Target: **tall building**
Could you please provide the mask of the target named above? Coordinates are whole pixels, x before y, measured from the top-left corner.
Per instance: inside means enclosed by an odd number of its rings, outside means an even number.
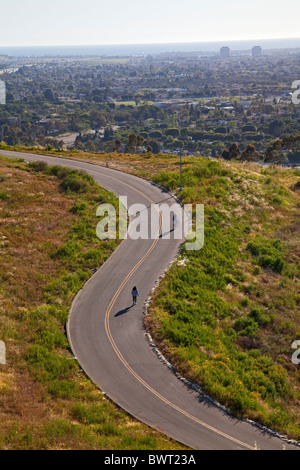
[[[262,52],[262,50],[261,46],[254,46],[252,49],[252,57],[257,57],[261,56]]]
[[[6,104],[6,89],[5,82],[1,80],[0,81],[0,104]]]
[[[223,58],[228,58],[230,55],[230,48],[226,46],[224,46],[220,48],[220,57]]]

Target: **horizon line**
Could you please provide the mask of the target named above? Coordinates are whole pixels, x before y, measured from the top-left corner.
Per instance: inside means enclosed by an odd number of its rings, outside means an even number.
[[[198,44],[203,43],[210,44],[208,43],[233,42],[247,42],[251,41],[255,42],[262,41],[289,40],[300,40],[300,37],[272,37],[270,38],[257,38],[235,39],[220,39],[208,40],[186,41],[178,41],[156,42],[140,42],[132,43],[134,42],[122,43],[107,43],[69,44],[32,44],[22,45],[18,44],[12,45],[0,45],[0,47],[8,48],[12,48],[39,47],[91,47],[114,46],[141,46],[183,44]]]

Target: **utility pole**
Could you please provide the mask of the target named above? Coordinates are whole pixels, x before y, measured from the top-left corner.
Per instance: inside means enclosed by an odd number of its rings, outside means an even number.
[[[180,152],[180,191],[184,190],[183,189],[182,178],[182,155]]]

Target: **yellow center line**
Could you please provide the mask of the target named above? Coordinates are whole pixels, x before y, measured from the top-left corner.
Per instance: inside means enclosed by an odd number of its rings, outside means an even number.
[[[152,244],[146,253],[127,275],[120,285],[113,297],[105,313],[105,330],[110,343],[116,354],[127,370],[149,391],[162,401],[183,415],[204,427],[229,440],[251,450],[255,450],[255,447],[239,440],[227,434],[197,418],[171,402],[154,389],[133,370],[124,357],[117,346],[111,333],[110,324],[110,313],[120,293],[129,280],[132,276],[149,256],[154,249],[158,242],[162,226],[162,217],[161,213],[152,199],[131,185],[111,176],[102,175],[125,185],[141,195],[152,204],[153,204],[159,215],[159,230]],[[99,171],[89,170],[87,171],[99,174]]]

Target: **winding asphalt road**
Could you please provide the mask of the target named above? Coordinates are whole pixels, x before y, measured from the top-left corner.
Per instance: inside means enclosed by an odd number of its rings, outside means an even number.
[[[141,421],[192,448],[198,450],[267,450],[298,449],[300,448],[260,429],[251,423],[234,418],[179,380],[172,370],[159,360],[154,350],[149,344],[143,324],[144,304],[156,281],[176,256],[182,240],[167,239],[163,236],[147,240],[133,240],[129,238],[123,241],[103,266],[93,275],[74,299],[67,327],[68,338],[73,352],[83,370],[102,391],[123,409]],[[28,161],[35,160],[43,160],[50,164],[57,164],[87,171],[103,187],[113,192],[118,196],[127,196],[129,206],[135,203],[144,204],[150,210],[151,204],[165,203],[172,204],[176,202],[169,194],[148,182],[131,175],[107,168],[73,160],[5,151],[0,151],[3,156],[23,158]],[[139,288],[140,295],[137,306],[132,306],[131,291],[133,284]]]

